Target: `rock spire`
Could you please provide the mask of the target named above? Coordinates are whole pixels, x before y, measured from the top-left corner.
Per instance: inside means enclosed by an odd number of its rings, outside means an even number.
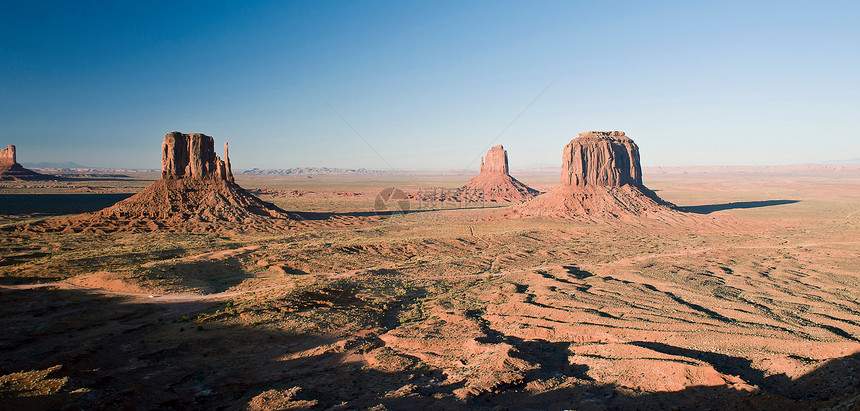
[[[482,157],[480,172],[483,173],[492,173],[509,174],[508,159],[507,152],[502,145],[494,145],[487,153],[485,157]]]

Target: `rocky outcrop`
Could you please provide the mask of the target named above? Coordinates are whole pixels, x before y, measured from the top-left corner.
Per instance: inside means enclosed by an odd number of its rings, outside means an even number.
[[[13,145],[9,145],[7,148],[0,150],[0,167],[4,167],[8,168],[17,163],[16,154],[16,147]]]
[[[487,153],[485,157],[482,156],[480,172],[483,173],[495,173],[509,175],[508,159],[507,152],[502,145],[494,145]]]
[[[513,211],[513,216],[531,216],[598,220],[634,217],[655,217],[662,218],[679,213],[672,204],[664,201],[643,185],[638,146],[621,131],[591,131],[582,133],[563,148],[562,169],[560,185],[547,193],[539,196]]]
[[[529,200],[540,193],[509,175],[509,169],[507,152],[501,144],[492,147],[482,159],[480,173],[459,189],[457,195],[459,201],[515,202]]]
[[[227,142],[225,142],[224,147],[224,155],[225,157],[223,161],[223,173],[224,179],[233,182],[233,176],[232,169],[229,157],[229,146]]]
[[[561,184],[581,186],[592,185],[621,187],[626,184],[642,185],[642,172],[640,163],[638,146],[623,132],[591,131],[580,133],[578,138],[571,141],[563,150]]]
[[[221,160],[215,153],[214,146],[214,138],[198,133],[184,134],[176,131],[166,134],[162,146],[162,179],[174,179],[187,178],[201,180],[220,180],[234,182],[229,160],[228,146],[225,142],[225,159]]]
[[[0,181],[29,181],[50,180],[55,179],[57,177],[41,174],[25,168],[21,165],[17,163],[16,148],[14,145],[8,145],[7,148],[0,150]]]
[[[289,225],[295,217],[272,204],[261,200],[248,192],[234,182],[227,144],[225,144],[225,159],[221,160],[214,152],[214,141],[212,137],[197,133],[187,134],[173,132],[166,135],[162,147],[162,178],[148,186],[137,194],[100,211],[64,219],[53,220],[44,224],[51,230],[136,231],[168,231],[217,232],[227,230],[280,230]]]

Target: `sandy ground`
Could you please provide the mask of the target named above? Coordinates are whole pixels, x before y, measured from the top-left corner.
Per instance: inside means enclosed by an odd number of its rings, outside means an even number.
[[[755,173],[709,169],[700,173],[647,173],[644,182],[666,200],[693,211],[679,219],[589,223],[559,220],[501,218],[507,209],[498,205],[411,204],[406,213],[374,212],[376,193],[387,186],[452,188],[462,184],[453,177],[398,179],[252,177],[238,182],[289,211],[304,211],[305,220],[280,230],[229,230],[195,233],[138,230],[134,232],[37,232],[20,228],[44,218],[45,214],[10,213],[0,218],[0,277],[2,304],[0,347],[0,405],[4,408],[319,409],[733,409],[858,409],[860,400],[860,175],[836,171]],[[549,176],[515,176],[531,186],[549,187]]]

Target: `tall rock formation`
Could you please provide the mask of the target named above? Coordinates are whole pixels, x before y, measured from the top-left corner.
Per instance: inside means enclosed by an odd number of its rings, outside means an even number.
[[[17,163],[16,152],[16,147],[13,145],[9,145],[7,148],[0,150],[0,168],[8,168]]]
[[[508,157],[507,152],[502,145],[494,145],[487,153],[485,157],[482,156],[480,172],[484,173],[509,174]]]
[[[509,175],[509,169],[507,152],[501,144],[492,147],[482,159],[480,173],[466,184],[460,188],[460,200],[471,201],[514,202],[527,200],[537,196],[539,192],[527,186]]]
[[[162,146],[162,179],[173,179],[188,178],[202,180],[221,180],[233,182],[233,176],[229,164],[229,155],[227,143],[225,143],[225,159],[221,160],[215,153],[214,146],[214,138],[200,133],[183,134],[177,131],[166,134]]]
[[[549,192],[536,198],[514,211],[514,215],[591,219],[622,218],[638,216],[664,215],[677,212],[672,204],[664,201],[643,185],[638,146],[621,131],[590,131],[581,133],[564,147],[562,155],[562,168],[560,185]]]
[[[55,177],[38,173],[25,168],[17,162],[16,147],[9,144],[7,148],[0,150],[0,181],[14,181],[18,180],[29,181],[47,180],[56,179]]]
[[[204,232],[215,232],[225,230],[279,230],[290,224],[294,217],[272,204],[263,201],[246,191],[235,183],[230,164],[228,147],[225,143],[224,161],[215,155],[213,138],[204,134],[172,132],[165,136],[162,146],[162,178],[148,186],[137,194],[100,211],[51,222],[52,225],[63,225],[72,230],[127,231],[154,230]]]
[[[639,158],[639,150],[636,144],[622,132],[591,131],[579,133],[578,137],[564,147],[562,160],[561,184],[582,186],[589,185],[612,186],[621,186],[627,184],[642,185],[642,173]]]

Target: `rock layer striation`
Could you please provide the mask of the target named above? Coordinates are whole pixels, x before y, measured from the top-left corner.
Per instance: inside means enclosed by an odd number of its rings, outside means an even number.
[[[642,172],[640,163],[638,146],[623,132],[591,131],[580,133],[578,137],[564,147],[562,161],[561,184],[581,186],[591,185],[620,187],[626,184],[642,185]]]

